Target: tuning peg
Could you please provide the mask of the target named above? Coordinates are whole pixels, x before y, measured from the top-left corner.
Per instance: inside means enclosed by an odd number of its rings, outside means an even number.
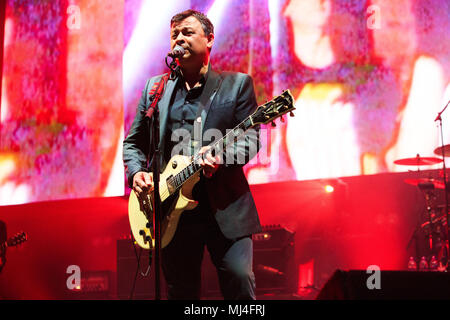
[[[275,122],[272,122],[271,125],[272,127],[276,127],[276,126]]]
[[[294,115],[292,111],[290,113],[290,117],[294,117]]]

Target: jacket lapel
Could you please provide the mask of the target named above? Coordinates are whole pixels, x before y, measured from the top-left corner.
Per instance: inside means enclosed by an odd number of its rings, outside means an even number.
[[[202,132],[204,132],[205,125],[210,108],[218,90],[220,86],[222,79],[218,73],[210,69],[210,70],[206,84],[201,96],[201,100],[203,107],[201,114]]]

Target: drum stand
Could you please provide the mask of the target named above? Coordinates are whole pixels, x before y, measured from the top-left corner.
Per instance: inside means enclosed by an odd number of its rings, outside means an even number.
[[[428,238],[428,247],[430,251],[430,256],[435,256],[438,261],[443,262],[444,254],[447,260],[448,258],[444,250],[446,247],[445,239],[446,239],[444,227],[445,220],[445,216],[440,213],[439,208],[436,204],[436,196],[434,187],[424,189],[423,186],[419,186],[424,193],[426,205],[425,222],[421,224],[421,228],[423,229],[425,234]]]
[[[424,255],[429,261],[433,255],[439,261],[439,265],[438,269],[442,272],[445,268],[447,259],[446,234],[445,230],[446,220],[441,206],[437,205],[436,188],[442,189],[442,186],[435,180],[430,178],[426,179],[422,178],[423,179],[406,179],[407,183],[416,185],[423,194],[425,201],[425,210],[420,210],[420,218],[412,236],[409,241],[406,249],[409,248],[413,240],[415,240],[416,246],[416,256],[419,258]]]
[[[446,225],[446,241],[444,247],[446,251],[446,255],[447,259],[446,264],[446,270],[449,271],[450,265],[448,260],[450,255],[449,248],[449,236],[450,230],[449,213],[450,215],[449,208],[449,195],[450,191],[449,187],[449,183],[447,180],[447,175],[445,161],[446,154],[446,150],[449,146],[444,146],[444,137],[443,132],[442,119],[441,115],[447,108],[450,103],[450,99],[443,109],[438,114],[434,122],[438,121],[439,123],[441,138],[441,142],[442,146],[434,151],[435,154],[439,154],[442,156],[443,170],[443,180],[445,188],[444,187],[445,199],[445,208],[444,212]]]

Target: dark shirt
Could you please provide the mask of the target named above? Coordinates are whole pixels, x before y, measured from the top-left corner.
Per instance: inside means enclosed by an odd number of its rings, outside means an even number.
[[[193,155],[194,147],[190,138],[192,134],[193,127],[197,117],[197,113],[200,103],[200,97],[207,79],[207,73],[200,81],[200,86],[192,88],[188,91],[185,85],[185,81],[182,77],[177,81],[177,85],[172,95],[165,139],[166,145],[164,152],[164,158],[166,164],[174,154],[181,154],[189,156]],[[171,136],[176,129],[179,133],[186,132],[188,136],[183,136],[177,135],[178,138]],[[179,143],[183,141],[183,147],[180,147]],[[173,152],[172,152],[175,146],[177,149]]]
[[[193,136],[192,131],[194,127],[194,123],[200,114],[197,115],[200,104],[200,98],[207,80],[208,72],[200,79],[200,86],[195,87],[187,90],[184,78],[180,76],[171,98],[170,108],[165,135],[164,163],[168,163],[172,156],[176,154],[182,154],[186,156],[191,156],[195,151]],[[199,201],[199,205],[192,210],[188,210],[184,211],[180,223],[196,222],[200,219],[205,219],[210,211],[208,200],[204,183],[204,178],[201,173],[201,179],[194,187],[193,192],[193,196],[195,200]],[[186,135],[173,140],[172,137],[173,132],[180,129],[185,130]],[[183,140],[183,146],[178,145]]]

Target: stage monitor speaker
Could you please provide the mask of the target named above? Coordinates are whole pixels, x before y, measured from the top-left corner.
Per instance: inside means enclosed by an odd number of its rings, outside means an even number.
[[[316,298],[318,300],[384,300],[439,299],[450,299],[450,274],[442,272],[410,271],[380,271],[379,278],[379,288],[367,285],[375,283],[369,277],[374,276],[373,270],[369,273],[365,270],[353,270],[347,271],[337,270],[325,284]]]
[[[118,299],[130,299],[130,297],[135,300],[154,299],[155,297],[155,293],[154,260],[150,269],[148,268],[149,262],[149,250],[142,250],[140,260],[140,264],[137,276],[135,280],[138,259],[135,254],[139,257],[141,249],[139,246],[133,244],[132,239],[119,239],[117,243],[117,295]],[[165,299],[167,290],[164,278],[161,271],[161,297]],[[134,280],[135,282],[134,289],[132,291]]]

